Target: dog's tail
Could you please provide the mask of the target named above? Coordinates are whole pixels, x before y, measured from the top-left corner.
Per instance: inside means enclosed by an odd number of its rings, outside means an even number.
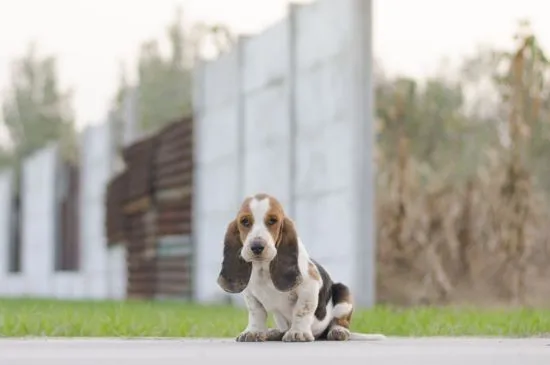
[[[386,336],[382,334],[375,334],[365,333],[351,332],[349,339],[351,341],[378,341],[386,339]]]

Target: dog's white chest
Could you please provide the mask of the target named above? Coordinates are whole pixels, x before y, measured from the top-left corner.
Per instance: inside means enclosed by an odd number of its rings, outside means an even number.
[[[286,317],[291,315],[293,306],[295,305],[297,298],[295,291],[285,292],[281,292],[275,288],[270,277],[269,268],[267,265],[259,265],[254,267],[252,273],[249,284],[248,289],[253,296],[257,298],[267,311],[276,311],[282,314]]]

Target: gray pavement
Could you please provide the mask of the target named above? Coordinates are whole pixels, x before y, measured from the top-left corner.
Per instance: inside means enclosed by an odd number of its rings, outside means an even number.
[[[232,339],[47,339],[0,339],[0,365],[29,365],[34,364],[77,365],[81,364],[108,365],[140,365],[145,364],[164,365],[213,364],[220,365],[237,364],[241,365],[304,364],[313,361],[315,365],[329,364],[334,365],[372,365],[376,364],[385,365],[488,365],[492,364],[505,365],[550,365],[550,338],[520,339],[436,338],[423,339],[399,338],[391,338],[376,342],[351,342],[341,343],[329,342],[303,343],[237,343]]]

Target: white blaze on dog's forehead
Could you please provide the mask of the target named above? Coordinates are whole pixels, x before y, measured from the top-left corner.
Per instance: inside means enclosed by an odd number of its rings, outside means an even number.
[[[266,215],[270,208],[270,203],[269,198],[266,198],[259,200],[255,198],[250,201],[249,206],[252,214],[254,218],[254,223],[263,223]]]

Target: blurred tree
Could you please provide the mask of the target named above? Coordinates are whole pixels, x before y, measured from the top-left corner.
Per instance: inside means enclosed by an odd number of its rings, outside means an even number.
[[[205,58],[213,58],[218,56],[231,50],[235,43],[235,37],[227,27],[217,24],[210,25],[202,22],[199,22],[193,26],[189,34],[189,39],[192,49],[190,54],[194,62],[194,60]]]
[[[524,161],[536,177],[538,182],[543,186],[547,193],[550,192],[550,165],[548,161],[550,154],[550,127],[548,121],[550,117],[550,87],[547,81],[550,76],[550,63],[539,43],[538,39],[533,33],[528,22],[521,22],[515,38],[516,44],[516,50],[512,53],[501,52],[501,61],[507,69],[495,77],[502,99],[511,106],[515,106],[518,120],[522,128],[522,133],[527,140],[522,149],[525,154]]]
[[[114,142],[113,140],[115,150],[121,146],[123,141],[124,125],[124,116],[123,112],[124,108],[124,102],[125,96],[130,87],[124,65],[120,64],[119,75],[118,88],[112,100],[109,112],[109,118],[111,125]]]
[[[550,154],[550,126],[548,122],[550,118],[550,85],[547,81],[550,77],[550,63],[528,21],[520,21],[514,39],[515,43],[515,49],[511,50],[491,48],[484,49],[464,64],[464,75],[471,82],[479,84],[489,82],[493,91],[498,97],[497,102],[493,103],[495,110],[495,124],[500,133],[501,148],[510,148],[509,131],[509,116],[511,112],[511,105],[518,104],[517,117],[521,125],[521,132],[526,138],[526,144],[521,148],[523,161],[535,175],[538,182],[546,192],[550,194],[550,165],[547,161]],[[514,95],[518,98],[515,103],[511,103]]]
[[[38,150],[46,146],[49,142],[59,141],[62,157],[69,161],[77,161],[76,136],[73,114],[70,108],[71,92],[60,92],[56,71],[56,61],[54,57],[46,57],[42,58],[37,55],[37,47],[31,43],[26,55],[14,62],[11,78],[11,86],[7,96],[2,103],[3,115],[3,125],[8,134],[12,149],[13,162],[17,164],[23,159]]]
[[[190,78],[187,72],[176,67],[172,67],[172,62],[165,62],[159,52],[158,45],[156,41],[145,43],[142,47],[139,63],[139,82],[137,86],[138,98],[138,114],[139,120],[138,124],[141,130],[148,131],[153,130],[175,120],[189,113],[190,111],[191,98],[189,96],[191,89],[190,82]]]
[[[414,79],[399,77],[392,80],[379,81],[376,88],[376,111],[381,124],[379,139],[379,146],[387,161],[394,161],[404,150],[396,147],[406,141],[408,155],[433,170],[440,171],[453,178],[468,176],[476,168],[478,161],[482,156],[484,147],[491,139],[490,124],[479,115],[468,115],[464,112],[465,102],[463,87],[460,83],[437,77],[428,78],[421,85]]]
[[[3,147],[0,147],[0,169],[5,169],[3,168],[11,167],[13,162],[13,156],[12,151],[11,151],[7,148],[5,146],[1,146]]]
[[[138,59],[136,89],[138,97],[137,109],[138,125],[141,132],[152,132],[163,126],[191,113],[192,103],[192,68],[195,60],[201,56],[204,41],[212,41],[219,52],[228,50],[233,39],[230,32],[224,27],[219,25],[208,26],[203,24],[196,24],[188,32],[184,30],[182,12],[182,8],[176,8],[173,22],[167,28],[167,35],[170,52],[169,56],[164,56],[161,52],[158,40],[148,40],[141,45]],[[124,102],[127,90],[132,86],[128,84],[123,71],[113,102],[113,109],[118,129],[122,130]]]

